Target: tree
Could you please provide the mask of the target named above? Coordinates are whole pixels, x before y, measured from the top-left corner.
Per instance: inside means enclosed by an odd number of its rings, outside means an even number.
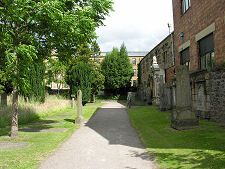
[[[66,77],[66,82],[69,84],[70,88],[70,93],[76,95],[76,92],[80,89],[82,90],[83,94],[83,100],[86,102],[90,100],[94,103],[94,98],[96,94],[98,94],[99,91],[104,88],[104,81],[105,79],[101,72],[100,67],[99,65],[94,62],[91,58],[92,57],[97,57],[100,53],[100,49],[96,41],[94,41],[94,42],[90,44],[87,43],[81,44],[76,54],[76,56],[71,63],[69,69],[67,70]]]
[[[65,84],[65,80],[64,76],[66,71],[66,65],[68,65],[60,61],[59,60],[59,59],[55,57],[56,58],[50,58],[47,63],[47,83],[50,84],[53,82],[57,85],[58,93],[59,96],[59,91],[63,84]]]
[[[87,63],[82,61],[77,61],[72,65],[71,65],[67,71],[66,76],[66,81],[67,83],[70,87],[70,94],[72,94],[76,96],[78,90],[81,90],[82,92],[82,98],[83,102],[87,102],[90,100],[91,92],[91,85],[93,81],[94,76],[92,67]]]
[[[3,91],[4,87],[5,86],[1,85],[2,82],[6,81],[6,80],[4,76],[4,72],[0,70],[0,81],[1,79],[0,87],[0,95]]]
[[[132,66],[129,60],[128,54],[126,48],[124,44],[122,44],[120,50],[120,52],[117,48],[113,48],[112,52],[107,54],[106,56],[102,62],[101,66],[102,68],[102,72],[105,77],[105,89],[108,90],[109,90],[115,93],[119,92],[120,90],[125,88],[130,87],[130,82],[131,78],[133,75],[133,71]]]
[[[56,50],[58,54],[59,60],[66,60],[71,59],[79,44],[92,41],[96,36],[94,32],[97,26],[102,25],[102,21],[112,8],[112,4],[111,0],[91,0],[87,1],[79,0],[74,1],[64,0],[47,0],[43,1],[39,0],[18,0],[14,1],[10,0],[0,0],[0,45],[3,49],[7,61],[6,76],[12,80],[13,90],[13,103],[11,132],[11,136],[14,137],[18,135],[18,92],[22,90],[25,94],[30,88],[29,81],[26,76],[27,66],[33,63],[38,58],[42,61],[50,56],[52,50]]]
[[[119,74],[121,78],[120,81],[121,88],[125,88],[130,87],[130,84],[131,78],[134,74],[133,67],[131,63],[130,62],[130,61],[126,47],[124,43],[123,43],[120,48],[120,51],[118,60]]]
[[[45,72],[46,70],[45,63],[41,62],[43,61],[36,60],[35,61],[33,64],[29,65],[28,66],[27,72],[25,72],[26,76],[28,80],[29,86],[30,84],[29,90],[25,93],[20,93],[23,94],[25,98],[36,102],[42,102],[42,104],[45,100]]]
[[[95,96],[103,89],[104,89],[105,76],[101,73],[101,67],[95,63],[92,64],[93,70],[93,80],[91,86],[91,102],[95,102]]]

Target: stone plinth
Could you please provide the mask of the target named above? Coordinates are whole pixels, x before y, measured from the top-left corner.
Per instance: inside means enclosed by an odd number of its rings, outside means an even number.
[[[198,119],[196,118],[196,114],[189,108],[183,108],[181,109],[182,108],[173,110],[172,114],[171,123],[171,127],[176,129],[179,130],[191,129],[197,127],[198,125]]]
[[[187,66],[177,66],[176,71],[176,99],[177,97],[176,109],[172,111],[171,126],[172,127],[179,130],[194,128],[198,126],[198,120],[195,113],[191,109],[191,93],[190,80],[189,71]]]

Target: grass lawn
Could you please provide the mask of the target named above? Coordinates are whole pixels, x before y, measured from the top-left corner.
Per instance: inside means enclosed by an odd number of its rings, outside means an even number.
[[[48,128],[68,128],[67,132],[53,132],[55,133],[47,132],[25,132],[19,131],[19,137],[14,139],[8,137],[10,131],[10,127],[8,126],[0,129],[0,142],[25,142],[30,144],[26,147],[14,149],[0,149],[0,168],[20,169],[38,168],[41,162],[45,160],[47,156],[62,144],[79,126],[74,124],[74,120],[76,117],[76,106],[74,110],[68,106],[60,109],[50,110],[42,112],[38,121],[41,122],[64,122],[59,124],[37,125],[33,125],[23,124],[18,127]],[[83,107],[83,115],[86,120],[90,118],[103,103],[90,103]]]
[[[148,151],[153,154],[159,167],[163,169],[167,168],[178,169],[184,168],[211,169],[225,169],[225,129],[219,126],[217,123],[205,121],[200,121],[200,125],[199,128],[190,130],[178,131],[170,128],[170,113],[166,112],[162,112],[158,111],[156,107],[149,107],[138,107],[130,109],[127,109],[128,114],[134,126],[138,132],[140,138],[145,144]]]

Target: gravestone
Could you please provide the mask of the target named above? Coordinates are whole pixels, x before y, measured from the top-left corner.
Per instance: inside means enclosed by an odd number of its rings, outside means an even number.
[[[82,91],[80,90],[78,90],[77,95],[77,118],[75,119],[75,123],[79,124],[80,125],[84,124],[83,123],[82,108]]]
[[[200,84],[198,89],[197,102],[198,110],[204,110],[205,108],[205,97],[203,84]]]
[[[171,127],[179,130],[188,129],[190,129],[198,126],[198,120],[196,116],[195,112],[192,111],[191,106],[191,95],[190,80],[188,67],[184,65],[180,65],[182,66],[177,66],[176,71],[176,108],[172,113],[171,123]]]
[[[128,92],[128,97],[130,97],[131,101],[131,105],[135,105],[135,102],[136,92]]]
[[[163,83],[163,78],[161,75],[160,78],[159,90],[160,100],[160,111],[166,111],[168,102],[167,98],[168,100],[167,96],[168,97],[167,95],[166,86],[164,82]]]

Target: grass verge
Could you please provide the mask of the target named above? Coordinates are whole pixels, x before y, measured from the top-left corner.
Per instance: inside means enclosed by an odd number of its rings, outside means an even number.
[[[166,112],[159,112],[156,107],[148,107],[139,108],[127,109],[128,114],[134,126],[138,132],[140,138],[145,144],[148,151],[152,154],[154,154],[156,161],[160,168],[170,168],[177,169],[186,168],[219,169],[225,169],[225,129],[219,126],[217,123],[205,121],[200,121],[200,125],[197,129],[178,131],[170,128],[170,113]]]
[[[63,122],[58,124],[46,125],[35,125],[23,124],[18,127],[24,127],[45,129],[56,128],[65,128],[69,129],[65,132],[53,132],[55,133],[47,132],[25,132],[19,131],[19,137],[14,139],[7,137],[10,131],[10,127],[8,126],[0,129],[0,142],[25,142],[30,144],[26,147],[14,149],[0,149],[0,168],[20,169],[24,169],[37,168],[40,164],[52,151],[60,146],[79,126],[73,123],[76,116],[76,106],[74,110],[69,106],[65,107],[51,110],[46,110],[46,112],[41,112],[40,118],[36,121],[41,122]],[[90,103],[83,107],[83,115],[86,120],[90,118],[103,103]]]

